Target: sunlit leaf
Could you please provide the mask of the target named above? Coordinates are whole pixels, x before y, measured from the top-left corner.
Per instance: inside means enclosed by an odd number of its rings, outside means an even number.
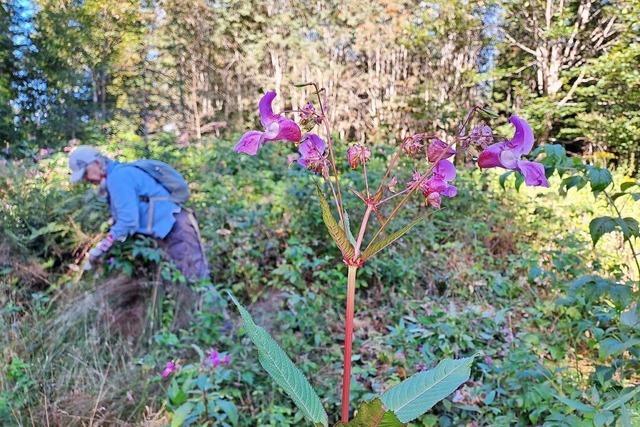
[[[316,183],[318,196],[319,197],[323,220],[332,238],[342,253],[345,258],[352,258],[355,253],[354,249],[343,229],[337,222],[333,216],[330,206],[319,185]]]

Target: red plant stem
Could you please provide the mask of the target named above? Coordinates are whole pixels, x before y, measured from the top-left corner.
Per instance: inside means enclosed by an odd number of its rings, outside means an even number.
[[[342,403],[341,418],[343,423],[349,423],[351,366],[352,348],[354,309],[357,266],[348,266],[348,282],[345,325],[344,361],[342,389]]]
[[[343,374],[342,393],[342,423],[348,423],[349,419],[350,395],[351,365],[354,312],[355,300],[356,275],[358,267],[353,265],[348,265],[348,279],[347,298],[345,316],[345,329],[344,352]],[[360,250],[369,219],[374,206],[369,203],[362,220],[355,247],[355,253],[354,258],[357,259],[360,254]]]

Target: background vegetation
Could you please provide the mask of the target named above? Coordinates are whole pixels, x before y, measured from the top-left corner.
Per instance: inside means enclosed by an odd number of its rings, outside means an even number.
[[[565,175],[551,178],[552,189],[514,189],[511,177],[503,190],[497,175],[470,169],[458,178],[459,195],[385,254],[365,266],[357,296],[354,399],[372,395],[443,358],[479,354],[470,382],[413,425],[636,425],[640,423],[639,366],[638,274],[628,242],[636,243],[637,220],[592,244],[592,218],[618,215],[598,188],[597,177],[567,180],[572,174],[562,148],[591,167],[611,168],[615,183],[605,185],[625,218],[638,219],[636,183],[640,137],[639,1],[421,2],[387,0],[382,2],[112,1],[9,1],[0,3],[0,279],[0,423],[4,425],[158,425],[207,422],[211,425],[304,425],[300,415],[266,376],[222,293],[231,289],[309,376],[331,414],[337,414],[341,363],[340,343],[345,271],[337,250],[326,240],[310,174],[285,164],[290,147],[272,144],[255,159],[231,154],[232,143],[253,117],[260,92],[275,87],[280,109],[296,109],[308,101],[306,93],[290,84],[314,80],[324,87],[341,151],[353,140],[373,146],[373,169],[386,163],[389,147],[416,131],[450,131],[470,107],[480,102],[505,116],[514,110],[531,121],[548,170],[562,163]],[[115,250],[101,271],[82,275],[77,268],[98,232],[106,229],[107,208],[90,191],[69,186],[65,152],[78,142],[94,144],[124,161],[149,156],[170,162],[188,177],[212,268],[212,284],[199,287],[201,302],[189,328],[176,331],[170,283],[181,279],[162,259],[153,241],[137,237]],[[232,364],[213,368],[205,362],[210,347],[231,354]],[[174,358],[183,368],[166,380],[160,372]],[[357,185],[359,174],[345,177]]]

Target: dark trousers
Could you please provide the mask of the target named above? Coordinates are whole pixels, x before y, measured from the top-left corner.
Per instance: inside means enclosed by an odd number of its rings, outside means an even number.
[[[192,212],[188,209],[182,208],[180,212],[174,215],[176,222],[168,235],[163,239],[158,242],[160,246],[183,274],[190,281],[196,281],[209,278],[209,270],[201,239],[197,221]]]

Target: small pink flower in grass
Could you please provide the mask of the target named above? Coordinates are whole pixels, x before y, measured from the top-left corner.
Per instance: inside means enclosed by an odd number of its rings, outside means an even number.
[[[441,205],[441,196],[450,197],[455,197],[457,193],[457,187],[448,183],[456,177],[456,170],[454,165],[448,160],[439,160],[436,164],[430,177],[422,182],[423,176],[418,172],[414,173],[412,179],[409,183],[409,187],[421,186],[419,188],[425,197],[428,205],[439,209]]]
[[[207,357],[205,363],[214,368],[216,368],[222,365],[228,365],[231,363],[231,359],[230,355],[226,354],[222,354],[218,352],[214,347],[207,352]]]
[[[324,176],[328,175],[328,166],[329,166],[326,154],[325,155],[326,146],[325,142],[318,135],[311,133],[305,135],[302,142],[299,147],[300,158],[298,160],[298,164],[312,171],[320,174]]]
[[[427,148],[427,156],[428,160],[432,163],[442,159],[446,159],[454,155],[456,151],[443,141],[439,139],[433,139]]]
[[[261,123],[264,127],[264,131],[251,130],[242,135],[239,141],[234,147],[234,151],[251,155],[256,155],[259,150],[265,142],[269,142],[281,140],[295,142],[299,142],[301,137],[301,130],[295,122],[279,114],[274,114],[271,105],[276,95],[276,91],[268,91],[261,99],[259,103],[259,111]]]
[[[533,132],[530,126],[525,120],[513,115],[509,120],[515,128],[515,133],[512,139],[502,142],[490,145],[481,153],[478,159],[478,166],[481,168],[490,168],[499,167],[519,172],[524,178],[525,183],[529,186],[535,186],[550,187],[545,174],[544,166],[540,163],[526,160],[520,160],[522,156],[528,154],[532,149],[534,142],[534,137]]]
[[[355,144],[349,148],[347,152],[347,156],[348,162],[351,168],[357,168],[360,164],[364,164],[370,160],[371,154],[370,149],[360,144]]]
[[[174,360],[168,361],[164,369],[161,374],[162,378],[167,378],[172,374],[176,372],[179,368],[177,364],[176,364]]]

